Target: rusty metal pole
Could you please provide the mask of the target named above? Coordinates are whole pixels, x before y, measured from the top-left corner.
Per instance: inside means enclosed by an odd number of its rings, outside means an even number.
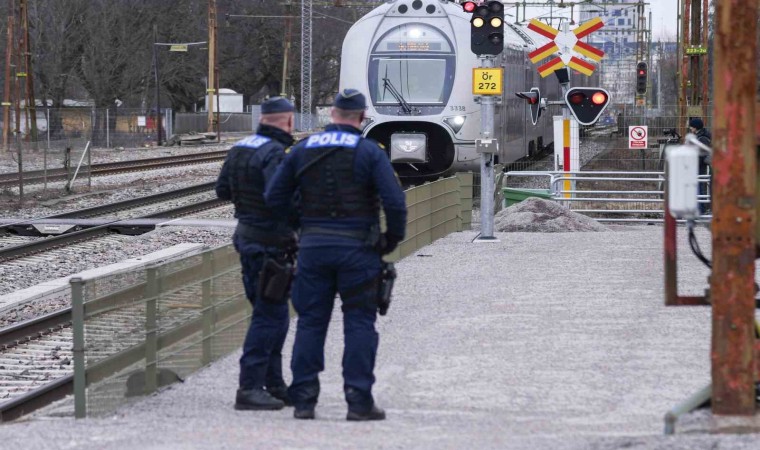
[[[677,125],[680,136],[686,135],[688,97],[689,73],[689,58],[686,52],[690,42],[690,4],[692,0],[682,0],[681,16],[680,55],[680,63],[681,67],[679,73],[680,84],[679,103],[679,122]]]
[[[754,288],[755,266],[755,208],[756,170],[755,113],[757,64],[757,27],[758,3],[720,0],[716,4],[716,23],[714,61],[713,167],[714,171],[713,204],[714,217],[712,226],[713,262],[711,285],[713,318],[711,359],[712,365],[712,409],[715,414],[738,415],[750,415],[755,413],[755,298]]]
[[[709,104],[710,100],[709,95],[709,69],[708,56],[705,55],[701,57],[701,66],[702,72],[700,77],[702,81],[700,98],[702,107],[702,117],[705,124],[712,125],[708,117],[709,113]],[[701,46],[708,50],[709,46],[709,37],[708,33],[709,27],[709,6],[708,4],[709,0],[703,0],[702,11],[702,23]]]
[[[14,10],[14,0],[8,0],[7,34],[6,49],[6,61],[4,85],[4,95],[2,104],[3,108],[3,124],[2,137],[3,147],[6,151],[10,151],[10,145],[9,138],[11,126],[11,90],[12,92],[11,82],[13,58],[14,24],[15,19]]]
[[[216,73],[215,69],[216,65],[215,59],[216,55],[216,35],[215,31],[216,27],[216,0],[208,0],[208,66],[207,89],[206,95],[207,101],[207,131],[211,132],[215,131],[214,100],[213,95],[216,91],[215,75]]]
[[[38,133],[36,111],[36,100],[34,92],[34,76],[32,58],[31,43],[29,37],[28,14],[28,7],[27,0],[20,0],[20,17],[22,24],[21,32],[23,37],[23,54],[24,70],[26,74],[26,107],[27,119],[30,125],[28,129],[29,134],[28,136],[34,150],[38,150]]]

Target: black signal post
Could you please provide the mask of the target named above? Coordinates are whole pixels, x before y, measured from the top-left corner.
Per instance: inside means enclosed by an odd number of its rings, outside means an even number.
[[[646,94],[647,88],[648,66],[646,62],[640,62],[637,64],[636,83],[636,90],[637,94]]]
[[[503,51],[504,35],[503,29],[504,13],[504,7],[501,1],[492,0],[492,1],[477,3],[472,1],[468,1],[462,4],[464,11],[472,14],[471,22],[471,51],[477,55],[498,55]]]
[[[539,119],[541,115],[543,107],[541,94],[539,88],[535,87],[527,92],[522,92],[516,93],[517,97],[525,99],[529,107],[530,107],[531,117],[533,125],[537,125]]]
[[[572,88],[565,94],[565,101],[571,112],[580,125],[592,125],[597,121],[610,102],[610,97],[609,92],[604,89],[596,87],[580,87],[576,88]]]

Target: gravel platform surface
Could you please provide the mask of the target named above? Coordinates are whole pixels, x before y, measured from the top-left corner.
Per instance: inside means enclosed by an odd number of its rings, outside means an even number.
[[[756,435],[683,434],[663,437],[663,413],[709,382],[710,315],[708,308],[665,308],[662,303],[662,229],[658,227],[620,227],[609,233],[498,233],[500,243],[470,244],[476,232],[456,233],[402,260],[390,314],[377,320],[381,338],[374,397],[389,412],[386,422],[346,423],[341,379],[342,321],[337,304],[327,341],[326,362],[317,421],[294,421],[291,408],[277,412],[239,412],[232,409],[238,374],[237,352],[158,394],[121,409],[107,417],[81,420],[40,416],[0,427],[0,447],[60,449],[357,449],[361,448],[424,449],[742,449],[759,448]],[[682,293],[703,288],[706,271],[687,251],[681,239]],[[292,325],[284,360],[289,361],[293,330]]]

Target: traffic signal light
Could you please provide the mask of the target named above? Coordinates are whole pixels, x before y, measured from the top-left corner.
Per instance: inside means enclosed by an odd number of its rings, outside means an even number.
[[[637,94],[645,94],[647,90],[647,83],[648,67],[647,63],[643,62],[639,62],[637,65],[636,84],[636,90]]]
[[[503,50],[504,36],[503,32],[504,8],[501,1],[492,0],[478,4],[473,1],[468,1],[462,4],[464,11],[473,14],[471,21],[471,48],[472,52],[478,55],[499,55]]]
[[[581,87],[569,89],[565,96],[565,102],[580,125],[591,125],[596,122],[609,103],[610,99],[610,95],[605,89],[593,87]]]
[[[530,108],[531,116],[532,121],[533,125],[537,125],[539,119],[542,111],[541,96],[539,88],[534,87],[528,92],[522,92],[516,93],[516,97],[517,96],[526,100]]]

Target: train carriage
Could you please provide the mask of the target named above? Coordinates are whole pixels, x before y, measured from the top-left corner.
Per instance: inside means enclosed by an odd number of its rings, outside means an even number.
[[[472,69],[478,66],[478,58],[470,51],[470,17],[459,4],[445,0],[390,0],[366,15],[351,27],[343,43],[340,78],[340,88],[357,88],[370,95],[364,135],[385,145],[396,170],[401,177],[430,178],[456,171],[478,170],[480,157],[475,151],[475,141],[481,133],[480,107],[472,93]],[[537,154],[553,140],[551,118],[544,116],[537,126],[533,125],[525,102],[513,94],[538,86],[545,97],[559,99],[559,86],[554,78],[541,79],[526,55],[537,46],[526,29],[510,23],[504,23],[504,51],[496,57],[496,65],[504,68],[504,94],[496,107],[495,134],[500,143],[498,162],[509,163]]]

